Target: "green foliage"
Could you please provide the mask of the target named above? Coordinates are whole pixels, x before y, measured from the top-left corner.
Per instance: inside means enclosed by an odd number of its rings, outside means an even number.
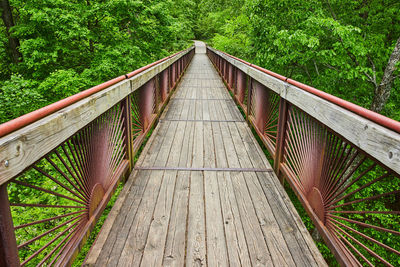
[[[394,0],[388,1],[337,0],[329,1],[274,0],[216,1],[202,0],[199,4],[200,13],[196,35],[207,40],[216,48],[248,60],[261,66],[291,78],[307,84],[367,108],[371,106],[376,85],[381,81],[387,63],[396,41],[400,36],[400,3]],[[384,115],[400,120],[400,111],[395,107],[400,105],[398,89],[400,85],[398,77],[400,71],[396,70],[397,79],[394,80],[392,93],[383,111]]]
[[[247,34],[250,30],[249,19],[246,15],[240,13],[240,15],[231,19],[227,20],[225,24],[222,28],[223,34],[216,33],[214,37],[211,40],[212,46],[223,51],[229,51],[239,57],[243,59],[249,60],[250,57],[249,48],[251,48],[251,43],[249,38]]]
[[[82,78],[73,70],[59,70],[52,73],[43,81],[42,81],[38,87],[38,90],[43,96],[48,104],[52,103],[54,99],[62,99],[77,93],[83,89],[88,88],[87,80]]]
[[[37,88],[37,83],[31,80],[26,79],[20,75],[12,75],[9,80],[5,81],[2,85],[0,91],[0,101],[1,105],[0,112],[0,123],[8,120],[22,115],[27,112],[35,110],[41,107],[45,102],[43,96]]]
[[[11,30],[13,36],[17,37],[20,42],[19,50],[22,55],[22,61],[18,64],[12,64],[7,51],[8,41],[4,26],[0,23],[0,85],[4,84],[6,91],[1,93],[0,118],[2,122],[14,118],[44,105],[49,104],[85,89],[136,69],[186,47],[194,37],[192,27],[195,14],[193,11],[195,3],[189,0],[172,1],[168,0],[153,0],[133,1],[123,0],[103,1],[97,0],[77,1],[55,0],[35,0],[29,1],[11,0],[10,3],[14,10],[14,20],[16,25]],[[18,97],[27,96],[19,105],[10,109],[14,104],[10,97],[10,90],[16,90],[20,88],[24,88]],[[22,86],[21,78],[24,82]]]

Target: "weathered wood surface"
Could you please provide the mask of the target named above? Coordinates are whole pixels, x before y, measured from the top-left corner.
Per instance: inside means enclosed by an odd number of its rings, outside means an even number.
[[[250,66],[232,58],[214,49],[209,47],[209,49],[216,53],[230,63],[262,84],[275,92],[292,104],[298,107],[346,139],[391,169],[400,174],[400,134],[386,128],[328,101],[281,80],[266,74]]]
[[[42,119],[16,131],[4,137],[0,138],[0,185],[8,181],[55,148],[96,118],[118,103],[131,93],[139,88],[151,79],[156,75],[164,70],[188,52],[191,50],[189,49],[179,54],[164,61],[136,75],[131,78],[120,82],[110,87],[50,115]]]
[[[326,265],[323,259],[277,178],[272,172],[236,171],[229,171],[229,168],[255,168],[272,169],[262,151],[211,64],[204,54],[196,54],[183,79],[137,163],[137,167],[159,167],[161,170],[137,170],[133,172],[120,198],[108,217],[102,230],[85,263],[86,266],[253,266],[322,266]],[[228,168],[224,171],[196,171],[164,169],[161,167]]]

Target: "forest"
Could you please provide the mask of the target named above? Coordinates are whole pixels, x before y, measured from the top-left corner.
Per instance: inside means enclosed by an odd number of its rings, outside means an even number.
[[[137,68],[190,45],[192,39],[204,40],[214,47],[291,78],[307,84],[395,119],[400,120],[399,66],[400,48],[400,3],[395,0],[382,1],[348,0],[311,1],[291,0],[278,1],[270,0],[204,0],[200,1],[182,0],[137,1],[121,0],[106,1],[88,0],[84,1],[46,0],[23,1],[19,0],[1,0],[2,22],[0,29],[0,122],[6,121]]]
[[[155,61],[192,45],[192,40],[202,40],[213,47],[275,72],[309,85],[399,121],[400,118],[400,2],[395,0],[197,0],[44,0],[0,0],[1,17],[0,24],[0,124]],[[314,228],[299,203],[295,203],[310,231]],[[333,257],[326,246],[319,242],[318,246],[327,260],[333,261]],[[13,186],[9,191],[10,199],[18,199],[23,195]],[[400,265],[400,258],[387,252],[385,257]]]

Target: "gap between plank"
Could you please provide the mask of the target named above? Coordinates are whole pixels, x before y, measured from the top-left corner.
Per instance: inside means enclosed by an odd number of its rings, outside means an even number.
[[[246,122],[243,120],[210,120],[194,119],[160,119],[159,121],[160,123],[166,121],[179,121],[196,122]]]
[[[188,171],[216,171],[237,172],[273,172],[275,171],[271,168],[233,168],[203,167],[195,168],[197,167],[178,167],[158,166],[135,166],[134,170],[167,170]]]

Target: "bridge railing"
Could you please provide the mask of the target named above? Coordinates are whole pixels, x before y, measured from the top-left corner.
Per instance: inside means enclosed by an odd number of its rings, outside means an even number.
[[[85,241],[108,202],[121,178],[130,173],[136,153],[167,102],[172,91],[188,65],[194,53],[194,47],[185,50],[102,84],[6,123],[0,125],[0,266],[39,265],[69,265]]]
[[[324,240],[341,265],[349,266],[370,265],[396,265],[400,263],[400,123],[318,90],[244,61],[207,46],[207,54],[219,72],[237,102],[242,108],[248,121],[253,127],[273,158],[275,171],[282,182],[287,181],[296,194]]]

